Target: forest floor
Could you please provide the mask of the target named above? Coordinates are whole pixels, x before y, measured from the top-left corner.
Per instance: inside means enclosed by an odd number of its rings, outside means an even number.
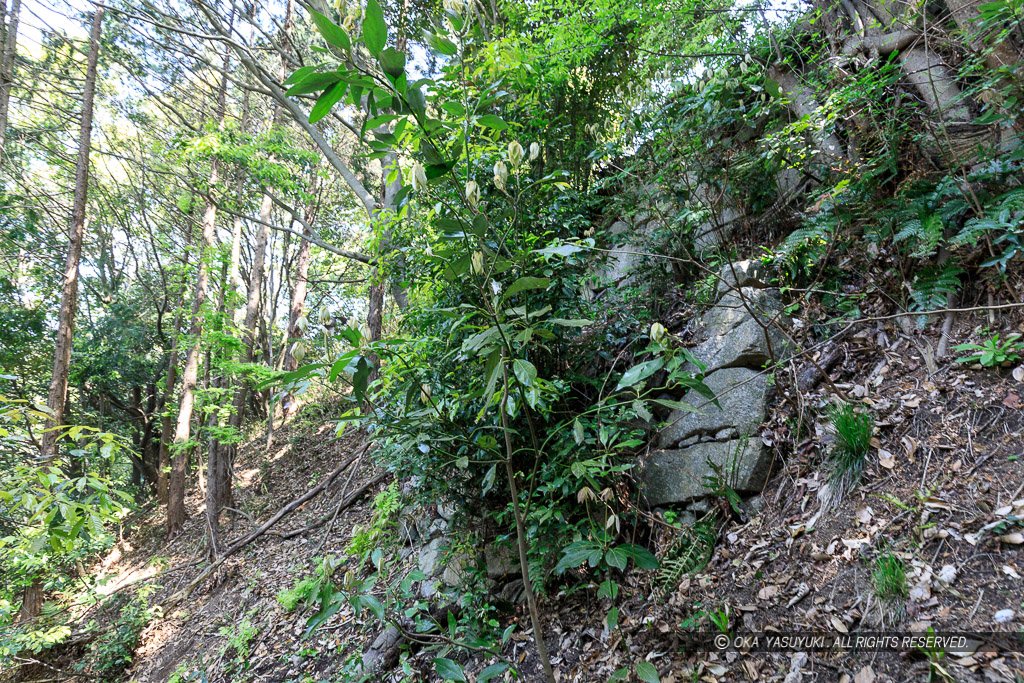
[[[974,646],[963,652],[717,653],[687,653],[682,646],[689,631],[715,631],[711,615],[727,615],[729,632],[804,631],[1019,631],[1024,617],[1024,492],[1024,375],[1018,367],[977,368],[952,362],[954,354],[932,369],[921,351],[930,338],[893,320],[852,333],[839,343],[842,359],[831,374],[838,388],[874,411],[878,428],[861,485],[837,505],[823,510],[816,495],[825,478],[821,445],[831,438],[819,422],[814,433],[794,434],[795,416],[822,407],[826,391],[796,392],[781,377],[774,411],[761,434],[785,453],[765,491],[723,527],[707,565],[664,590],[656,572],[633,572],[621,578],[620,627],[610,634],[602,623],[611,603],[596,596],[596,587],[545,596],[541,603],[548,642],[559,681],[607,681],[616,670],[645,659],[655,666],[663,683],[690,681],[851,681],[857,683],[912,680],[1019,681],[1024,677],[1024,658],[1011,652],[990,653]],[[379,475],[368,454],[335,479],[328,488],[228,560],[185,600],[143,630],[129,681],[339,681],[345,664],[380,628],[355,617],[346,605],[309,638],[304,637],[309,608],[285,609],[275,596],[314,572],[320,557],[342,557],[357,525],[369,523],[374,495],[386,486],[386,477],[333,521],[286,540],[280,536],[328,516],[345,496]],[[241,451],[236,471],[237,536],[310,489],[361,448],[359,434],[335,438],[328,407],[310,406],[267,441],[259,434]],[[190,520],[182,536],[165,545],[162,512],[137,517],[116,548],[93,570],[112,577],[107,590],[153,575],[160,587],[148,600],[157,605],[201,573],[205,539],[201,497],[189,499]],[[877,559],[885,551],[900,559],[907,572],[906,599],[880,603],[871,586]],[[521,681],[541,680],[530,636],[516,633],[502,654],[519,665]],[[430,652],[411,655],[412,680],[435,680]],[[959,317],[953,336],[967,340],[984,318]],[[663,529],[651,543],[662,558],[676,536]],[[1021,330],[1017,315],[1001,317],[996,327]],[[470,680],[490,661],[464,662]],[[528,624],[523,605],[506,618]]]

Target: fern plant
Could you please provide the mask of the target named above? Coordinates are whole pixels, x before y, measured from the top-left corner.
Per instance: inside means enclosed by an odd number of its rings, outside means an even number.
[[[942,220],[936,214],[923,212],[917,217],[904,221],[894,237],[895,242],[911,241],[913,247],[910,255],[915,258],[927,258],[933,256],[942,242],[944,227]]]
[[[697,572],[703,569],[709,561],[717,540],[716,523],[712,512],[708,514],[691,526],[683,528],[675,541],[667,548],[659,562],[659,569],[654,581],[666,595],[675,590],[684,574]]]
[[[928,311],[945,308],[949,294],[956,294],[960,286],[960,276],[964,273],[963,269],[955,265],[937,265],[924,268],[918,272],[913,282],[912,287],[910,310],[917,311]],[[918,322],[923,325],[923,317]]]

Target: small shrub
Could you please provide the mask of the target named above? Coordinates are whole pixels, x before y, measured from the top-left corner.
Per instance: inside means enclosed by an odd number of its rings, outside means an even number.
[[[78,672],[87,672],[102,680],[115,680],[128,669],[132,663],[141,632],[150,619],[151,614],[148,608],[148,595],[154,588],[146,585],[136,597],[120,608],[118,617],[103,634],[93,642],[88,653],[75,667]]]
[[[296,580],[293,588],[283,590],[277,594],[276,599],[283,606],[286,611],[293,611],[300,602],[304,602],[314,595],[319,587],[319,583],[315,577],[304,577]]]
[[[993,338],[980,344],[965,343],[954,347],[956,351],[973,351],[973,353],[956,359],[956,363],[978,362],[985,367],[994,367],[1008,361],[1018,360],[1021,355],[1017,352],[1024,351],[1024,343],[1020,343],[1021,334],[1010,334],[1000,342],[999,335],[995,334]]]

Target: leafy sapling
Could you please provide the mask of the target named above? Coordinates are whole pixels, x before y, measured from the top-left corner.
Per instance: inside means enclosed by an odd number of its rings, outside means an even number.
[[[960,352],[974,351],[970,354],[956,359],[957,363],[979,362],[983,367],[989,368],[1020,359],[1020,352],[1024,350],[1024,342],[1019,341],[1022,335],[1018,334],[1010,334],[1004,340],[1000,341],[999,334],[995,334],[992,338],[980,344],[965,343],[955,346],[955,350]]]

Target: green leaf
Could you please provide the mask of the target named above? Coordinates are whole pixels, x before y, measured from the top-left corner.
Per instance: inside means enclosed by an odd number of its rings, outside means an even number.
[[[367,4],[362,25],[363,40],[372,55],[377,56],[383,49],[387,41],[388,34],[382,10],[378,0],[367,0]]]
[[[309,123],[316,123],[327,115],[335,104],[341,100],[348,88],[348,84],[342,81],[337,83],[321,95],[316,102],[310,112],[309,119]]]
[[[547,288],[551,281],[551,278],[541,278],[528,276],[524,276],[515,281],[502,296],[502,301],[506,300],[510,297],[521,291]]]
[[[784,97],[780,85],[775,80],[766,77],[764,83],[765,89],[771,97],[778,99]]]
[[[294,96],[318,92],[329,88],[338,82],[342,78],[335,72],[316,72],[307,75],[286,91],[285,95]]]
[[[426,33],[425,37],[429,46],[436,51],[446,56],[451,56],[456,54],[457,50],[455,43],[445,37],[430,33]]]
[[[378,60],[383,71],[394,78],[398,78],[404,71],[406,63],[406,58],[405,54],[393,48],[386,48],[380,54]]]
[[[620,380],[616,388],[616,390],[634,386],[643,380],[649,377],[659,370],[664,366],[664,360],[660,358],[656,358],[639,364],[629,369]]]
[[[317,67],[313,65],[298,68],[298,69],[282,83],[285,85],[291,85],[300,81],[315,71]]]
[[[405,97],[410,109],[414,112],[419,113],[425,112],[426,108],[426,102],[425,97],[421,89],[417,87],[415,88],[411,88],[406,92]]]
[[[659,565],[657,558],[648,550],[636,544],[627,543],[619,546],[634,562],[637,567],[641,569],[650,570],[657,569]]]
[[[612,607],[608,612],[606,616],[606,623],[609,630],[610,631],[614,630],[618,625],[619,613],[619,609],[616,607]]]
[[[660,678],[654,666],[647,662],[642,661],[637,663],[636,668],[636,672],[639,678],[646,683],[660,683]]]
[[[433,661],[436,671],[443,679],[451,681],[459,681],[465,683],[466,679],[464,671],[460,666],[450,659],[446,658],[435,658]],[[375,0],[369,0],[372,2]]]
[[[624,667],[614,672],[608,680],[608,683],[616,683],[628,680],[629,673],[627,668]]]
[[[556,566],[554,571],[559,574],[570,568],[576,567],[589,559],[595,551],[600,552],[600,546],[593,541],[585,540],[581,540],[573,543],[563,549],[563,554]]]
[[[650,399],[654,402],[670,409],[685,412],[700,414],[704,414],[703,411],[688,403],[667,399]]]
[[[330,19],[314,10],[310,10],[314,22],[318,30],[328,43],[344,50],[348,50],[351,46],[351,41],[346,31],[339,26],[333,23]]]
[[[486,496],[493,486],[495,482],[496,474],[496,465],[492,465],[489,469],[482,481],[482,490],[481,497]]]
[[[653,418],[652,413],[647,408],[644,401],[638,399],[632,402],[632,408],[637,415],[646,422],[650,423]]]
[[[491,128],[500,132],[508,128],[508,124],[504,120],[497,116],[492,114],[488,114],[480,117],[476,121],[477,124],[485,127]]]
[[[584,442],[585,434],[584,429],[582,424],[577,417],[574,421],[573,430],[574,434],[574,438],[578,446]]]
[[[520,383],[527,387],[532,387],[537,376],[537,371],[534,365],[528,361],[521,359],[515,359],[513,362],[513,371]]]
[[[575,319],[553,318],[549,318],[546,322],[558,325],[564,327],[585,327],[593,324],[593,321],[584,319]]]
[[[629,556],[622,546],[618,546],[609,550],[605,555],[605,561],[610,566],[624,571],[627,565]]]
[[[508,664],[504,662],[498,662],[487,667],[480,672],[476,679],[478,683],[485,683],[495,677],[498,676],[508,669]]]

